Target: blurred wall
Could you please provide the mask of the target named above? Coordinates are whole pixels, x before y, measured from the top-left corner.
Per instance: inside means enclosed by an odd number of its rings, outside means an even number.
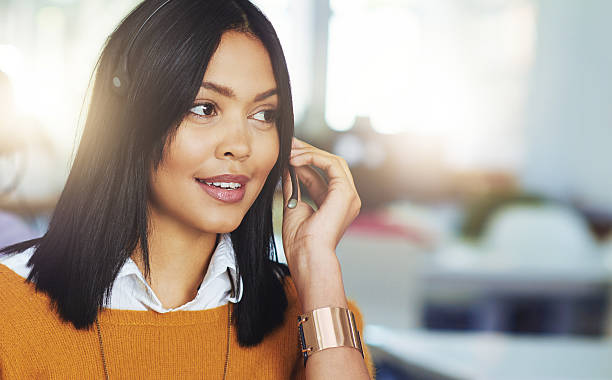
[[[542,0],[538,2],[537,39],[536,58],[531,78],[525,133],[526,152],[523,169],[519,173],[526,189],[551,195],[566,200],[571,200],[590,208],[612,212],[612,108],[609,103],[612,98],[612,50],[608,40],[612,33],[610,18],[612,11],[612,2],[608,0]]]

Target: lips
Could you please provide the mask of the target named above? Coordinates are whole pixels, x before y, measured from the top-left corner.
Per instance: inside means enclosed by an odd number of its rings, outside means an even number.
[[[249,178],[243,175],[237,175],[225,174],[217,176],[202,178],[195,178],[196,181],[205,192],[212,197],[220,201],[227,203],[233,203],[241,201],[243,199],[245,192],[246,184],[249,180]]]

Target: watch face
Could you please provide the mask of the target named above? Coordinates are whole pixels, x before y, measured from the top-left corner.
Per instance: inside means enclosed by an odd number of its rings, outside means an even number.
[[[298,332],[300,340],[304,362],[304,366],[306,366],[306,364],[308,357],[308,349],[307,349],[303,331],[302,324],[306,319],[304,317],[304,319],[300,316],[298,316]]]
[[[362,357],[364,357],[363,348],[362,350],[362,345],[360,337],[360,333],[358,329],[356,328],[355,327],[357,341],[358,347],[357,347],[361,353],[362,355]]]

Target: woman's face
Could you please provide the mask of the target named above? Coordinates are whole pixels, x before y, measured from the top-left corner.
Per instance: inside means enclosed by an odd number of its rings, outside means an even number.
[[[150,206],[153,218],[160,218],[186,227],[204,232],[219,233],[231,232],[238,227],[246,213],[256,199],[277,159],[279,151],[279,140],[275,122],[278,103],[275,80],[270,59],[266,49],[257,38],[239,32],[229,31],[223,34],[218,48],[209,62],[202,85],[189,113],[180,124],[174,137],[169,139],[162,162],[152,174]]]

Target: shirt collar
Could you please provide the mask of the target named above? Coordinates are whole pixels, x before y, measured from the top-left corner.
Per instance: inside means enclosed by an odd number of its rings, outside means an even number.
[[[237,273],[237,269],[235,254],[230,234],[222,234],[209,264],[207,272],[198,290],[198,293],[204,288],[207,283],[220,276],[227,276],[229,268],[230,280],[233,285],[234,295],[229,298],[230,302],[236,303],[239,302],[242,296],[242,282]]]
[[[242,285],[242,278],[237,275],[235,254],[230,234],[221,234],[216,248],[212,256],[206,273],[203,280],[198,289],[198,294],[209,282],[218,277],[223,275],[227,276],[229,268],[230,280],[233,285],[234,293],[229,299],[230,302],[237,303],[241,300],[243,292]],[[134,261],[129,257],[120,270],[117,276],[116,280],[126,277],[134,276],[148,286],[144,276]]]

